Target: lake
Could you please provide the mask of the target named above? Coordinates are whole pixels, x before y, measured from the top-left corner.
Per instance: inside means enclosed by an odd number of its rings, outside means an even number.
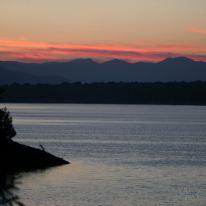
[[[206,206],[206,107],[200,106],[129,105],[63,104],[6,104],[12,115],[17,133],[15,140],[22,143],[36,147],[42,144],[46,150],[70,161],[71,165],[56,167],[43,171],[32,173],[21,174],[18,194],[22,202],[27,206],[164,206]]]

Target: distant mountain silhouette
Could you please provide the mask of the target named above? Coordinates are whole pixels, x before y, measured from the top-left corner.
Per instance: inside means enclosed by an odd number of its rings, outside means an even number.
[[[178,57],[174,58],[168,58],[162,61],[161,63],[172,64],[189,64],[194,62],[194,61],[188,58],[184,57]]]
[[[179,57],[175,58],[169,58],[162,61],[158,63],[146,63],[142,62],[134,63],[130,63],[120,60],[116,59],[106,62],[102,63],[98,63],[90,59],[77,59],[67,62],[62,62],[34,63],[6,62],[2,61],[0,65],[3,69],[0,70],[0,82],[1,84],[7,80],[9,82],[15,81],[16,82],[24,82],[26,81],[29,83],[41,82],[48,83],[56,83],[60,81],[66,81],[75,82],[79,81],[84,82],[111,82],[109,81],[118,82],[120,81],[129,82],[133,81],[138,82],[155,82],[159,81],[163,82],[174,81],[195,81],[199,80],[204,81],[206,80],[206,62],[202,62],[194,61],[188,58],[184,57]],[[10,73],[10,77],[8,78],[2,76],[5,72],[5,70]],[[25,75],[24,81],[19,77],[19,75],[23,78]],[[18,73],[11,73],[13,72],[19,72]]]
[[[49,83],[54,84],[59,83],[64,81],[66,80],[62,77],[52,76],[40,76],[27,73],[19,71],[10,70],[6,69],[4,69],[0,67],[0,84],[10,84],[15,82],[18,83],[30,83],[34,84],[41,83]]]

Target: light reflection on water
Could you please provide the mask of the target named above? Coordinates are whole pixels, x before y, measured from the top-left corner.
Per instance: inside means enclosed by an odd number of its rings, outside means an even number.
[[[145,167],[142,166],[138,168],[118,166],[108,166],[104,164],[87,164],[80,162],[69,165],[51,169],[43,172],[28,174],[23,179],[24,184],[21,188],[27,193],[20,193],[21,195],[28,197],[23,199],[25,204],[32,205],[89,205],[152,205],[204,205],[205,201],[205,186],[201,183],[205,181],[205,167],[191,170],[191,167],[163,167],[159,168]]]
[[[26,144],[37,147],[42,143],[48,151],[72,161],[71,165],[60,167],[34,173],[22,174],[19,195],[25,204],[31,206],[44,205],[59,206],[76,205],[91,206],[95,205],[110,206],[157,206],[161,205],[182,206],[206,206],[206,108],[191,106],[160,106],[128,105],[83,105],[73,104],[69,105],[59,104],[7,104],[8,108],[11,110],[18,133],[17,140]]]

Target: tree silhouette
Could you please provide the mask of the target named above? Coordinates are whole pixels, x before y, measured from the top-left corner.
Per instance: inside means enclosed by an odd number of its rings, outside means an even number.
[[[25,205],[21,202],[20,201],[18,195],[15,194],[18,189],[17,184],[17,175],[13,174],[8,174],[4,172],[0,171],[0,205],[5,206],[23,206]]]
[[[0,142],[7,142],[11,140],[16,134],[16,132],[13,126],[12,121],[12,117],[11,117],[9,112],[6,107],[1,109],[0,110]]]

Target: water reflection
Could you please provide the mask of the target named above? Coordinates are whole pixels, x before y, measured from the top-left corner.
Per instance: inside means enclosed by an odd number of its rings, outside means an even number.
[[[19,175],[13,174],[9,174],[5,172],[0,172],[0,205],[5,206],[16,206],[16,205],[20,206],[24,206],[24,205],[20,200],[17,194],[16,195],[18,188],[18,183],[19,185],[18,178],[19,180]]]

